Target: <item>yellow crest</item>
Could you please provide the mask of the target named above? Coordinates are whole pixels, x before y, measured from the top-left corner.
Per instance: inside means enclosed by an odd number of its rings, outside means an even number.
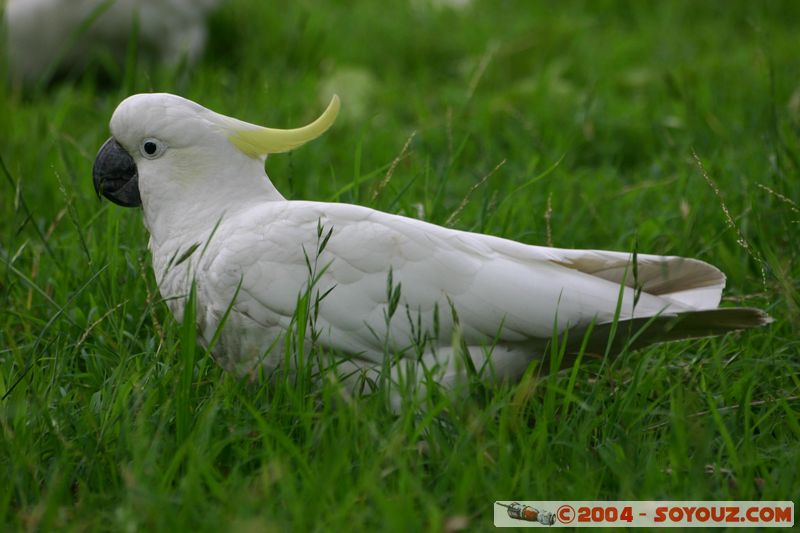
[[[302,145],[320,136],[334,123],[340,108],[340,101],[338,96],[334,94],[327,108],[318,119],[303,127],[294,129],[275,129],[258,126],[235,120],[232,128],[233,132],[229,138],[234,145],[246,155],[256,158],[265,156],[269,154],[289,151]]]

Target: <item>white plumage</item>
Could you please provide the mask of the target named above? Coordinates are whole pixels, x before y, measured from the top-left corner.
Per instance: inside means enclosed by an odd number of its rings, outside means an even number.
[[[492,370],[497,378],[516,379],[543,351],[555,328],[560,334],[569,328],[571,348],[578,345],[590,324],[596,326],[588,339],[589,351],[603,352],[621,292],[620,322],[638,327],[651,322],[634,345],[719,333],[768,323],[769,317],[759,310],[742,308],[717,309],[726,278],[718,269],[699,260],[639,254],[636,279],[642,291],[635,306],[631,254],[594,250],[569,250],[532,246],[492,236],[458,231],[356,205],[285,200],[266,177],[263,166],[266,153],[290,149],[324,132],[338,112],[337,98],[318,121],[301,130],[267,130],[219,115],[181,97],[165,94],[142,94],[121,102],[111,120],[112,141],[121,147],[109,155],[104,145],[95,164],[95,185],[106,197],[128,206],[139,200],[113,171],[128,154],[137,168],[138,192],[149,231],[154,270],[161,292],[179,321],[191,280],[196,279],[199,332],[208,343],[232,301],[232,310],[213,354],[226,369],[242,374],[261,366],[275,370],[284,360],[282,337],[290,325],[300,295],[309,285],[309,265],[319,273],[311,295],[322,295],[315,326],[321,346],[352,358],[344,365],[353,370],[379,368],[387,354],[419,355],[426,366],[440,365],[445,383],[460,373],[453,339],[466,346],[477,368],[482,366],[491,352]],[[386,284],[390,271],[394,286],[400,286],[399,310],[387,320],[391,296]],[[423,336],[429,339],[421,355],[414,350]],[[320,243],[330,231],[330,237],[319,255]]]
[[[122,62],[134,28],[138,28],[139,45],[169,64],[175,64],[185,58],[191,62],[197,59],[204,47],[206,39],[206,16],[222,0],[8,0],[5,9],[5,19],[7,30],[9,64],[12,76],[28,84],[36,82],[59,62],[62,67],[83,67],[84,63],[100,50],[106,50],[118,62]]]

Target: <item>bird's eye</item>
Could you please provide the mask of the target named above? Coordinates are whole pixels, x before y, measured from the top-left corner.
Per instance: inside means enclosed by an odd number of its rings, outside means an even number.
[[[142,141],[140,148],[141,154],[148,159],[154,159],[160,156],[166,148],[166,145],[160,140],[152,138],[147,138]]]

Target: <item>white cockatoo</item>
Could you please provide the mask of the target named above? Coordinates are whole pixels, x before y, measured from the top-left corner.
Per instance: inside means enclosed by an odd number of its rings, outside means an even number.
[[[169,64],[176,64],[185,58],[190,62],[196,61],[203,49],[206,39],[206,19],[209,12],[219,4],[221,0],[7,0],[4,14],[8,44],[7,49],[11,76],[26,84],[34,83],[57,67],[82,67],[92,54],[101,49],[107,50],[117,62],[123,63],[134,28],[138,33],[138,45]]]
[[[702,261],[670,256],[642,255],[596,250],[573,250],[534,246],[488,235],[460,231],[356,205],[284,199],[264,171],[266,155],[292,150],[322,134],[333,123],[340,106],[336,95],[319,119],[300,129],[281,130],[265,128],[219,114],[172,94],[137,94],[121,102],[110,120],[111,138],[101,147],[93,166],[95,191],[121,206],[142,206],[155,274],[162,295],[180,322],[192,282],[196,287],[198,334],[209,344],[229,311],[212,352],[222,367],[241,375],[262,367],[271,372],[286,362],[285,339],[302,294],[311,294],[313,325],[305,334],[342,361],[342,367],[355,373],[379,370],[387,357],[415,362],[450,384],[467,368],[490,369],[492,379],[518,379],[533,360],[541,356],[555,331],[566,336],[568,353],[578,350],[583,342],[588,353],[604,354],[617,312],[617,339],[633,340],[633,346],[715,334],[762,325],[772,321],[763,311],[750,308],[717,308],[726,279],[718,269]]]

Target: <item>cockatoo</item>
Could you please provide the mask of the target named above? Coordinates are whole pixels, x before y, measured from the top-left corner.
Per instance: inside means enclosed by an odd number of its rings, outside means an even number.
[[[341,105],[335,95],[321,117],[301,129],[271,130],[219,114],[173,94],[137,94],[122,101],[110,120],[111,136],[100,149],[92,168],[95,191],[120,206],[142,206],[156,279],[162,296],[179,322],[192,284],[196,287],[196,319],[200,338],[208,344],[222,327],[211,353],[225,369],[244,375],[261,368],[271,372],[285,364],[285,339],[302,294],[310,294],[314,327],[306,330],[309,341],[342,359],[342,367],[354,373],[377,371],[388,359],[410,362],[449,385],[466,371],[491,368],[490,379],[517,380],[533,360],[542,357],[555,332],[566,339],[568,353],[581,349],[599,354],[630,341],[629,346],[716,334],[764,325],[772,319],[758,308],[718,308],[726,277],[715,267],[696,259],[606,251],[561,249],[529,245],[498,237],[447,228],[419,220],[350,204],[286,200],[264,172],[266,155],[292,150],[321,135],[332,125]],[[615,322],[618,341],[608,342]]]
[[[190,62],[196,60],[204,48],[207,30],[205,24],[208,13],[222,0],[7,0],[4,17],[7,27],[9,65],[12,77],[31,85],[58,66],[66,68],[82,67],[92,54],[105,48],[117,62],[123,63],[133,30],[138,31],[138,44],[169,64],[175,64],[185,58]]]

